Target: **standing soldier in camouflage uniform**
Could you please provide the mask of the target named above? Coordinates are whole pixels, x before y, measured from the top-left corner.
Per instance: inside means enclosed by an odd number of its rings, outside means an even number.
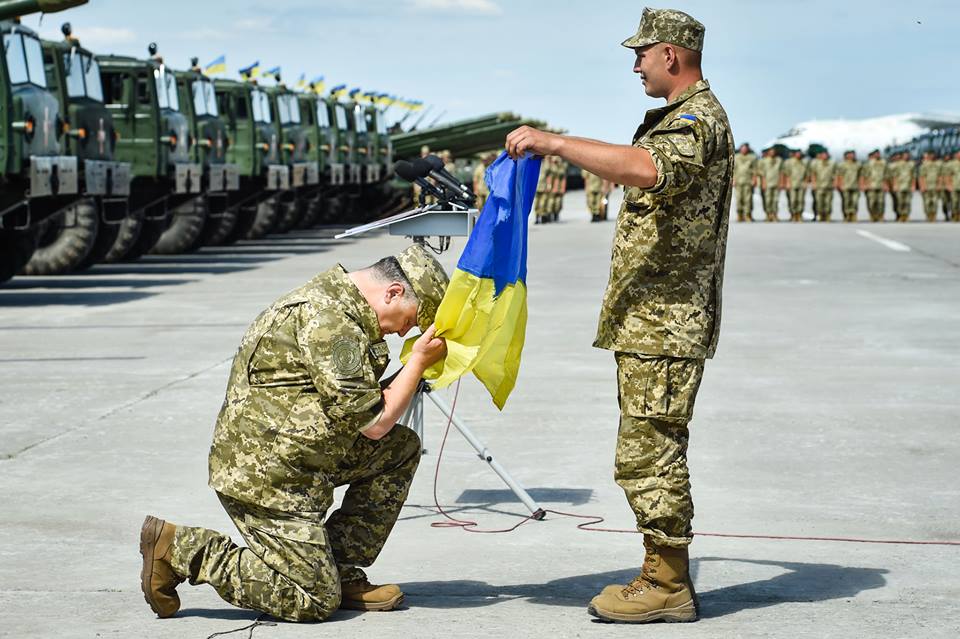
[[[535,224],[547,223],[549,219],[547,212],[549,205],[550,194],[552,191],[552,183],[553,179],[549,159],[545,158],[541,163],[535,199],[533,207],[535,212]]]
[[[760,182],[763,204],[767,222],[778,222],[778,203],[781,184],[781,177],[782,159],[776,155],[775,149],[771,147],[763,150],[763,155],[758,162],[756,170]]]
[[[861,166],[857,160],[855,151],[849,150],[844,153],[844,159],[835,165],[835,187],[840,192],[843,218],[845,222],[855,222],[859,203],[860,187],[859,181]]]
[[[807,165],[800,150],[792,150],[790,158],[784,161],[782,168],[782,178],[783,186],[786,191],[791,222],[801,222],[804,205]]]
[[[942,171],[943,187],[945,196],[950,202],[949,208],[951,213],[951,220],[955,222],[960,222],[960,151],[957,151],[949,160],[945,161]]]
[[[173,524],[148,516],[141,531],[142,589],[149,605],[161,617],[173,616],[181,604],[175,588],[187,578],[191,584],[209,583],[229,603],[293,622],[326,620],[338,607],[365,610],[391,610],[403,601],[397,585],[371,586],[362,569],[376,559],[398,517],[420,458],[420,441],[413,431],[396,424],[414,394],[424,370],[443,356],[446,344],[434,336],[432,322],[448,281],[442,267],[422,246],[414,245],[395,257],[387,258],[364,270],[349,273],[339,265],[278,300],[255,320],[245,335],[233,363],[224,402],[217,421],[209,457],[209,482],[248,546],[238,546],[222,532]],[[405,367],[382,388],[379,382],[390,357],[384,334],[404,334],[416,325],[423,330]],[[324,521],[336,486],[349,485],[339,509]]]
[[[911,213],[912,197],[915,186],[915,166],[909,152],[902,152],[895,155],[888,167],[889,175],[890,189],[893,195],[896,220],[903,223],[907,222]]]
[[[584,187],[588,212],[591,214],[591,222],[598,222],[606,219],[605,203],[604,201],[609,190],[607,181],[600,177],[583,169],[581,175],[584,181]]]
[[[563,201],[566,190],[566,186],[567,176],[566,176],[568,164],[559,157],[554,156],[554,189],[551,201],[551,222],[557,222],[563,207]]]
[[[922,197],[925,215],[928,222],[935,222],[937,213],[940,175],[940,164],[933,152],[928,151],[923,154],[923,158],[917,172],[917,185]]]
[[[757,183],[756,166],[758,161],[756,156],[752,151],[748,143],[741,144],[735,157],[734,182],[736,193],[737,222],[753,221],[752,214],[754,189]]]
[[[879,149],[875,149],[869,154],[868,159],[861,167],[859,178],[859,186],[865,195],[867,208],[872,222],[879,222],[883,220],[885,204],[885,193],[890,189],[886,180],[887,164],[882,158]]]
[[[688,427],[706,359],[714,355],[719,329],[720,295],[729,216],[734,159],[733,139],[726,114],[702,76],[700,63],[704,26],[681,11],[646,8],[636,34],[622,43],[636,52],[634,72],[639,73],[649,96],[667,98],[667,105],[648,111],[630,146],[551,134],[523,126],[507,135],[506,148],[513,158],[527,151],[543,155],[555,154],[612,182],[625,185],[624,200],[617,221],[609,282],[602,307],[596,346],[615,352],[621,414],[614,477],[625,491],[645,540],[646,556],[641,574],[628,585],[610,585],[590,602],[589,612],[607,621],[694,621],[698,615],[688,568],[688,546],[691,541],[693,508],[687,464]]]
[[[485,179],[486,170],[492,162],[492,158],[491,154],[484,154],[478,161],[473,173],[473,191],[476,196],[476,201],[475,205],[478,210],[482,210],[489,195],[489,188]]]
[[[832,214],[833,194],[835,179],[835,168],[826,151],[821,151],[809,164],[809,182],[813,195],[813,205],[815,220],[820,221],[829,221]]]

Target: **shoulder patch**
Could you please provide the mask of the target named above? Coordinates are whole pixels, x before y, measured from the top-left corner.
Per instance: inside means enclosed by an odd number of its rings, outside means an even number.
[[[679,116],[682,119],[684,119],[692,121],[697,121],[697,117],[691,114],[683,114]]]
[[[356,340],[346,337],[339,337],[334,339],[331,345],[331,357],[333,366],[338,376],[353,376],[360,372],[362,365],[362,357],[360,347]]]

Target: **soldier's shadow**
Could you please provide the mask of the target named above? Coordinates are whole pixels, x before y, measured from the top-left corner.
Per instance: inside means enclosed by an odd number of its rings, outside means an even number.
[[[789,602],[811,602],[850,598],[865,590],[880,588],[886,583],[886,569],[842,566],[833,564],[821,564],[714,557],[692,559],[691,571],[695,581],[699,567],[705,562],[730,562],[775,568],[785,571],[770,578],[726,586],[699,593],[701,618],[720,617],[744,610],[766,607]],[[638,569],[566,577],[543,583],[494,586],[483,582],[463,580],[451,581],[408,582],[402,585],[410,607],[441,608],[460,608],[481,607],[515,599],[524,599],[536,604],[583,607],[608,584],[628,582],[638,573]]]

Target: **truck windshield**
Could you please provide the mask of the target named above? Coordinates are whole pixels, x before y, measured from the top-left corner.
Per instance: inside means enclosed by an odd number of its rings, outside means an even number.
[[[99,67],[95,59],[90,55],[72,51],[63,55],[63,61],[66,74],[66,85],[68,96],[72,98],[77,97],[89,97],[100,102],[104,101]]]
[[[214,88],[212,82],[205,80],[200,80],[192,82],[192,90],[195,114],[199,116],[206,115],[218,116],[218,110]]]
[[[254,120],[258,122],[270,124],[272,121],[271,111],[268,97],[265,93],[259,90],[254,90],[251,94],[251,98]]]
[[[330,126],[328,108],[326,102],[320,99],[317,102],[316,114],[317,112],[317,121],[320,128],[329,128]]]
[[[154,70],[159,106],[161,108],[168,108],[175,111],[179,111],[179,102],[175,78],[171,73],[166,72],[165,68],[162,66]]]
[[[3,38],[10,83],[15,85],[29,83],[46,88],[46,79],[43,66],[42,53],[39,41],[35,38],[18,32],[4,34]]]
[[[282,94],[278,96],[279,118],[281,124],[299,124],[301,121],[299,106],[299,102],[295,94]]]
[[[344,109],[343,105],[338,103],[335,107],[337,126],[339,130],[344,131],[348,130],[345,108]]]
[[[357,133],[367,133],[367,124],[364,116],[363,109],[359,104],[354,106],[354,117],[356,128]]]

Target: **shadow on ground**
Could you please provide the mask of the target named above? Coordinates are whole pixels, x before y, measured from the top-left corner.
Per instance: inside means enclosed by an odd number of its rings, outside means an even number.
[[[699,593],[701,618],[723,617],[744,610],[767,607],[783,603],[811,602],[850,598],[865,590],[880,588],[885,584],[886,569],[853,567],[838,565],[739,559],[735,558],[705,557],[692,560],[694,578],[700,565],[706,562],[742,563],[781,568],[784,572],[771,578],[726,586]],[[636,569],[567,577],[543,583],[494,586],[483,582],[462,580],[457,581],[410,582],[402,585],[412,607],[441,608],[467,608],[488,606],[504,601],[521,598],[535,604],[583,607],[608,584],[628,582],[638,573]]]

